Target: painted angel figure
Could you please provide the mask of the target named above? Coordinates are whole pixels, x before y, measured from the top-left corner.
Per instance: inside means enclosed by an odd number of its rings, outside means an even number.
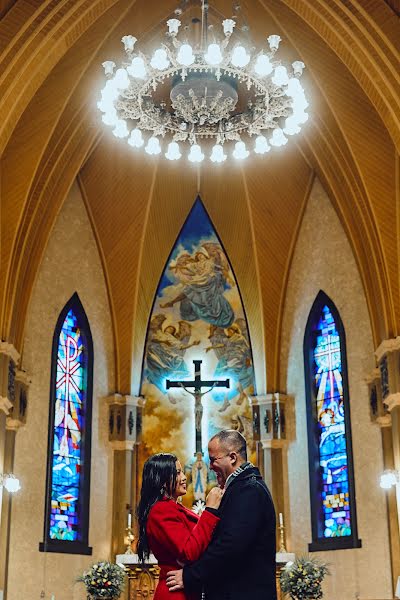
[[[211,324],[222,327],[227,327],[232,324],[234,317],[233,309],[224,294],[225,284],[234,285],[234,281],[230,274],[229,264],[219,244],[207,243],[193,255],[186,253],[179,256],[174,265],[170,267],[182,288],[182,292],[171,301],[161,304],[161,308],[169,308],[180,302],[180,316],[187,321],[193,321],[200,319]]]
[[[179,321],[177,326],[169,325],[163,329],[162,326],[166,319],[166,315],[160,314],[154,316],[150,323],[149,340],[146,352],[146,373],[148,381],[152,383],[164,392],[163,383],[164,379],[171,373],[176,377],[181,378],[186,377],[189,373],[184,358],[185,351],[189,348],[199,344],[199,340],[188,343],[191,336],[191,325],[184,321]]]

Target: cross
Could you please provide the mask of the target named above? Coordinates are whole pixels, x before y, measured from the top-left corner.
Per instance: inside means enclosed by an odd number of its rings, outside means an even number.
[[[202,360],[193,360],[195,372],[194,380],[190,381],[172,381],[168,379],[166,381],[166,389],[181,387],[195,398],[195,422],[196,444],[196,451],[195,456],[198,452],[202,453],[202,446],[201,427],[203,411],[202,397],[216,387],[230,388],[230,379],[222,380],[201,380],[201,368]],[[205,387],[210,388],[203,392],[201,390]],[[194,388],[194,391],[191,391],[187,388]]]

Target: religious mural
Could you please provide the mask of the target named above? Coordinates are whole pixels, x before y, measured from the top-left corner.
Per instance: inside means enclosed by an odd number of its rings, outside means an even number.
[[[207,489],[215,480],[208,468],[207,455],[207,440],[222,428],[234,428],[243,433],[248,441],[250,449],[254,451],[250,397],[254,392],[254,374],[250,339],[240,293],[228,259],[202,203],[198,198],[188,217],[169,257],[158,287],[148,327],[143,368],[141,393],[146,399],[143,421],[143,442],[141,450],[141,463],[154,453],[162,451],[174,452],[185,466],[188,482],[188,493],[183,502],[189,506],[194,502],[204,500]]]

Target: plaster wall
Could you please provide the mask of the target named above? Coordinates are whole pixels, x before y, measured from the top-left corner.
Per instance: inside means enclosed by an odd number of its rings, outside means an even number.
[[[104,399],[113,389],[114,377],[113,344],[110,313],[102,267],[90,223],[78,187],[75,182],[59,215],[49,240],[30,302],[22,362],[31,378],[27,424],[17,433],[16,442],[15,472],[21,480],[22,491],[13,498],[8,588],[8,600],[34,599],[79,600],[86,598],[83,584],[76,583],[76,579],[94,560],[110,558],[112,505],[112,452],[107,440],[107,411]],[[89,545],[93,547],[93,556],[85,556],[39,552],[38,545],[43,539],[44,502],[46,474],[51,353],[54,328],[61,310],[74,293],[78,293],[88,318],[94,343],[94,368],[90,516]]]
[[[349,387],[359,537],[362,541],[362,548],[316,553],[317,557],[329,563],[331,573],[324,586],[325,600],[382,599],[392,598],[388,531],[385,492],[379,487],[379,477],[383,470],[383,458],[380,429],[370,422],[367,385],[365,379],[375,366],[373,341],[365,296],[357,266],[344,230],[320,182],[316,180],[312,189],[295,250],[288,283],[283,324],[283,340],[281,358],[282,374],[281,385],[294,399],[291,414],[292,428],[287,456],[288,468],[285,495],[287,502],[285,508],[289,550],[301,555],[307,554],[311,535],[309,479],[303,351],[303,339],[309,312],[318,293],[322,289],[334,302],[341,316],[346,333]]]

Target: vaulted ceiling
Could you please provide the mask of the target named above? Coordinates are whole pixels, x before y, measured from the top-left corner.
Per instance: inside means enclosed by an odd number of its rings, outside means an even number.
[[[199,193],[230,256],[249,319],[254,351],[265,356],[268,390],[279,389],[279,350],[285,291],[297,234],[314,176],[320,177],[350,241],[365,289],[375,343],[400,334],[400,21],[397,1],[372,0],[246,0],[242,5],[254,37],[259,42],[269,33],[279,33],[285,42],[282,51],[288,59],[300,58],[308,66],[302,82],[311,100],[310,119],[300,135],[283,149],[240,165],[234,163],[193,167],[139,154],[111,136],[102,124],[96,106],[103,79],[101,62],[121,54],[121,37],[128,33],[144,38],[155,35],[176,7],[176,0],[18,0],[14,2],[0,0],[0,81],[1,265],[0,280],[2,337],[22,352],[26,314],[33,286],[50,232],[74,179],[78,179],[102,259],[112,315],[116,354],[116,390],[127,394],[137,385],[147,321],[157,284],[170,250],[195,199]],[[216,0],[210,4],[227,17],[232,15],[232,1]]]

